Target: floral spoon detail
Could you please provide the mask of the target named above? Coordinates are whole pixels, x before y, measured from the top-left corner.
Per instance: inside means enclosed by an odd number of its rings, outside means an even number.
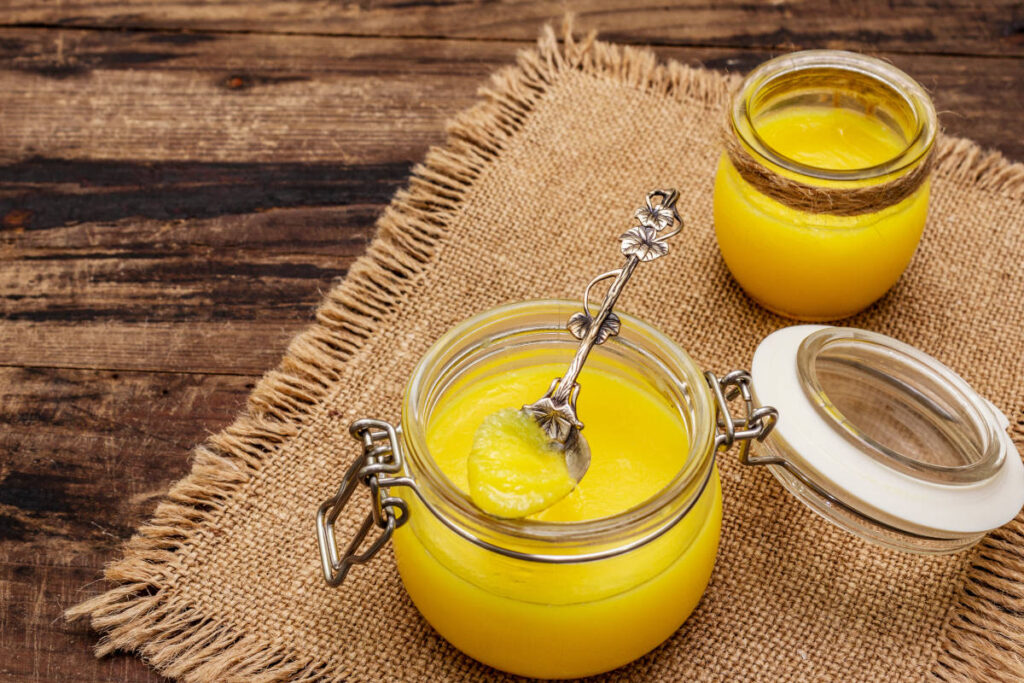
[[[620,319],[612,311],[626,283],[640,263],[654,260],[668,253],[666,241],[681,231],[682,222],[676,207],[678,192],[673,189],[650,191],[646,197],[646,205],[635,212],[638,224],[620,236],[622,253],[628,258],[623,267],[601,274],[588,284],[584,293],[583,310],[571,316],[567,328],[581,343],[565,374],[553,380],[542,398],[517,410],[508,409],[487,417],[476,433],[470,459],[470,485],[472,499],[485,511],[500,517],[522,517],[546,508],[569,493],[588,471],[591,458],[590,448],[582,434],[583,424],[577,417],[576,404],[580,389],[577,379],[592,348],[620,332]],[[596,315],[590,314],[589,297],[594,284],[610,278],[614,279]],[[530,453],[546,438],[545,450],[554,458],[531,458]],[[501,460],[513,457],[528,467],[510,467]],[[546,482],[543,487],[530,487],[538,481]],[[510,442],[518,439],[512,456]],[[539,426],[542,432],[530,427],[531,422]],[[556,462],[564,458],[564,467]]]

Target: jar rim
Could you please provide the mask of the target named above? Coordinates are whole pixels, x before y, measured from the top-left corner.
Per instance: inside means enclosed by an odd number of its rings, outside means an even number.
[[[482,344],[493,344],[495,338],[517,335],[521,339],[524,332],[565,332],[564,322],[570,311],[580,310],[583,302],[546,299],[516,302],[489,309],[464,320],[442,335],[420,359],[405,388],[402,407],[402,437],[406,452],[407,467],[414,467],[421,500],[428,492],[437,499],[426,508],[449,527],[454,524],[485,542],[478,544],[501,553],[503,546],[515,545],[514,556],[544,562],[588,561],[618,554],[650,542],[673,527],[696,503],[710,479],[714,461],[714,402],[700,369],[683,349],[657,329],[628,314],[616,312],[622,323],[622,331],[605,343],[624,344],[631,335],[638,335],[665,356],[661,359],[672,363],[682,376],[667,375],[664,379],[683,387],[692,405],[692,426],[685,460],[674,478],[650,498],[632,508],[610,516],[578,522],[552,522],[528,519],[497,519],[486,514],[438,468],[426,445],[426,429],[430,414],[425,414],[427,393],[431,388],[431,372],[439,372],[470,353],[457,345],[472,338],[472,334],[490,330],[492,337],[479,340]],[[499,321],[506,324],[547,312],[551,324],[527,329],[510,325],[495,337],[493,329]]]
[[[886,465],[914,477],[946,484],[972,485],[990,479],[1002,464],[1005,454],[994,419],[978,394],[948,367],[912,346],[870,331],[843,327],[829,327],[810,334],[801,343],[797,352],[797,371],[805,393],[821,416],[840,433],[844,434],[860,449]],[[843,348],[836,355],[853,370],[890,384],[894,389],[946,423],[963,431],[957,447],[968,456],[956,464],[925,461],[883,442],[840,408],[825,387],[817,363],[833,348]],[[955,402],[957,412],[940,402],[945,396],[934,398],[901,377],[899,373],[908,371],[928,378]],[[892,367],[883,372],[853,356],[849,350],[859,348],[884,352]]]
[[[746,77],[732,103],[730,122],[733,134],[759,159],[798,175],[815,181],[856,182],[881,179],[907,170],[923,160],[933,148],[938,129],[937,115],[933,103],[922,85],[907,74],[888,62],[854,52],[835,50],[807,50],[780,56],[762,63]],[[901,152],[892,158],[872,166],[854,169],[831,169],[800,162],[769,145],[757,131],[750,105],[756,96],[784,79],[796,77],[809,71],[824,69],[844,72],[874,81],[906,104],[914,116],[915,128]]]

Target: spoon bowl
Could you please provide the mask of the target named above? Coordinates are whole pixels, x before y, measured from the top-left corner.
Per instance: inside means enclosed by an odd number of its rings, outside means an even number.
[[[572,428],[566,442],[561,445],[565,455],[566,463],[570,477],[578,484],[589,469],[591,458],[591,451],[587,441],[579,429]]]

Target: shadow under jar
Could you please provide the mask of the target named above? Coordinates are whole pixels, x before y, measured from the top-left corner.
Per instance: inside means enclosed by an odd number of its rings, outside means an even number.
[[[714,191],[714,222],[719,249],[733,276],[752,299],[772,311],[791,318],[815,321],[842,319],[867,307],[894,285],[910,262],[924,230],[929,200],[930,174],[937,123],[934,107],[925,90],[906,74],[884,61],[844,51],[816,50],[790,54],[765,62],[747,77],[729,109],[724,152],[719,162]]]

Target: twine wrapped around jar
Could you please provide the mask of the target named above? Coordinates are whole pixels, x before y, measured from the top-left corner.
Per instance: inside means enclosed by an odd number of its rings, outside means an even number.
[[[849,317],[881,298],[898,280],[911,261],[925,228],[938,122],[931,99],[922,86],[890,63],[861,54],[832,50],[810,50],[780,56],[756,67],[733,94],[726,121],[717,120],[724,154],[716,176],[714,211],[716,239],[725,263],[746,294],[771,311],[799,320],[819,322]]]
[[[727,115],[722,132],[723,144],[729,159],[741,177],[760,193],[784,205],[806,213],[854,216],[872,213],[899,203],[914,194],[928,178],[933,166],[935,145],[931,146],[923,158],[909,171],[887,182],[855,188],[829,187],[810,185],[787,177],[754,158],[741,142],[732,122],[731,115]]]

